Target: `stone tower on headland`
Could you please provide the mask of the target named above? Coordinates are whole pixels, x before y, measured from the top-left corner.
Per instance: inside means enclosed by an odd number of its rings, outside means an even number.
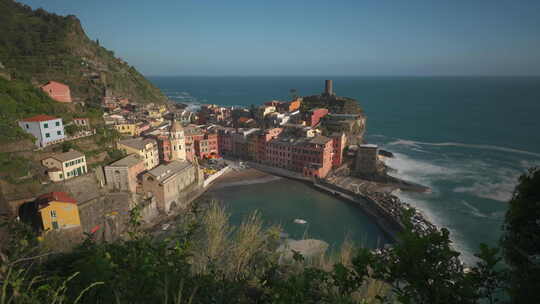
[[[333,91],[333,80],[325,80],[325,90],[322,96],[328,96],[326,97],[335,96],[335,93]]]

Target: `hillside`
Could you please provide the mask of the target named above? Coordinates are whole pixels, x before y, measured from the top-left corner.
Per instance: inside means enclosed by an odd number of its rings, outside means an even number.
[[[317,108],[327,108],[331,113],[344,114],[359,114],[363,113],[363,109],[362,109],[357,101],[351,98],[335,96],[314,95],[312,96],[304,96],[301,106],[302,111],[305,111]]]
[[[41,84],[51,80],[59,81],[69,85],[74,99],[87,102],[98,103],[104,94],[105,89],[109,89],[116,96],[124,96],[137,103],[163,102],[167,99],[161,92],[141,75],[136,69],[120,59],[115,57],[113,52],[99,45],[98,41],[90,40],[86,35],[79,20],[74,15],[62,16],[46,12],[42,9],[33,10],[28,6],[16,2],[12,0],[0,0],[0,68],[0,74],[8,75],[12,78],[29,81],[35,85]]]

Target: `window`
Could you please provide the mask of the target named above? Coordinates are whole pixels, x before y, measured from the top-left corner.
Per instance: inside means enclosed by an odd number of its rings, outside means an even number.
[[[57,221],[53,221],[52,224],[53,229],[59,229],[59,226]]]
[[[48,123],[44,123],[44,128],[48,128]]]
[[[59,175],[60,180],[61,179],[63,179],[63,175],[61,172]]]
[[[60,126],[60,122],[58,121],[56,121],[55,124],[55,126]]]
[[[62,131],[57,131],[57,135],[62,135]]]
[[[45,136],[46,138],[50,138],[50,133],[46,133]]]
[[[27,130],[29,127],[29,125],[27,123],[26,126]]]
[[[50,214],[52,218],[56,218],[57,216],[57,214],[55,210],[51,210],[50,213]]]

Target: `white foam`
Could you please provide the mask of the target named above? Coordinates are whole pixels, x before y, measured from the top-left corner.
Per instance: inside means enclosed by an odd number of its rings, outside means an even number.
[[[435,146],[450,146],[471,148],[482,149],[494,150],[499,151],[516,153],[529,155],[537,157],[540,157],[540,153],[538,153],[522,150],[511,148],[492,145],[470,144],[451,142],[434,143],[430,142],[424,142],[409,140],[399,139],[388,144],[390,145],[402,145],[418,147],[422,145]]]
[[[507,168],[495,168],[484,163],[482,170],[480,170],[469,172],[468,176],[476,181],[471,186],[463,186],[455,188],[453,191],[459,193],[468,193],[477,196],[477,197],[489,199],[502,202],[507,202],[511,199],[514,189],[518,182],[518,178],[521,173],[520,171]],[[486,175],[485,170],[490,173]]]
[[[464,200],[462,200],[461,203],[465,206],[471,211],[470,213],[478,217],[482,218],[486,218],[489,216],[481,212],[480,211],[479,209],[473,206],[466,201]]]
[[[390,175],[400,178],[406,179],[411,181],[429,186],[431,185],[432,181],[442,179],[449,179],[453,178],[461,171],[456,168],[452,168],[433,164],[433,163],[426,162],[413,159],[401,153],[394,153],[394,158],[389,158],[385,159],[385,163],[392,168],[397,170],[397,172],[391,172]]]

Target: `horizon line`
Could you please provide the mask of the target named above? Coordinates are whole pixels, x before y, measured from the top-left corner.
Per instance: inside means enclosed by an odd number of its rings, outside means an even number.
[[[540,77],[540,74],[524,75],[338,75],[334,74],[322,75],[304,75],[300,74],[296,75],[288,75],[266,74],[230,74],[216,75],[194,74],[180,74],[176,75],[168,74],[142,74],[146,77],[369,77],[392,78],[463,78],[472,77],[495,78],[506,78],[510,77],[533,78]]]

